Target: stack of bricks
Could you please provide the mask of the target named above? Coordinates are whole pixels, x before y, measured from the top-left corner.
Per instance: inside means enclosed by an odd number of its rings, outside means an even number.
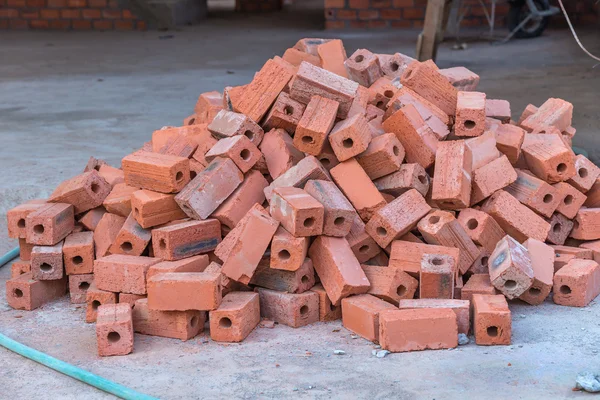
[[[0,29],[26,29],[79,30],[97,30],[101,31],[116,30],[146,30],[145,22],[132,13],[131,9],[123,8],[117,0],[0,0]]]
[[[188,340],[203,331],[206,324],[214,341],[239,342],[247,338],[262,318],[295,328],[315,323],[341,319],[345,327],[393,352],[456,347],[459,335],[473,334],[478,345],[511,344],[511,315],[507,300],[539,305],[551,295],[557,305],[583,307],[600,294],[600,169],[583,156],[572,153],[572,104],[553,97],[538,107],[530,104],[515,123],[511,118],[510,103],[475,91],[480,78],[466,68],[439,69],[432,61],[420,63],[402,54],[375,54],[363,48],[348,57],[341,40],[303,39],[281,56],[268,60],[248,84],[200,94],[193,113],[178,127],[167,126],[153,132],[150,142],[123,158],[120,169],[92,157],[82,173],[60,184],[48,199],[27,202],[8,211],[9,236],[20,240],[21,255],[6,286],[9,306],[31,310],[69,292],[72,303],[87,303],[86,322],[95,322],[99,355],[127,354],[134,349],[134,332]]]

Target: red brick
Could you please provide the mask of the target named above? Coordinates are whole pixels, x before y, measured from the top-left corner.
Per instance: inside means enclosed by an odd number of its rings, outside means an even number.
[[[129,304],[106,304],[99,307],[96,324],[96,332],[98,351],[99,356],[127,355],[133,351],[134,339],[134,334],[132,318],[132,310]]]
[[[529,239],[522,245],[528,250],[531,261],[534,277],[533,283],[529,289],[518,298],[530,304],[535,305],[542,304],[549,294],[553,285],[554,266],[555,254],[554,249],[542,242],[534,239]]]
[[[33,279],[31,273],[25,273],[15,278],[9,279],[6,283],[6,300],[9,306],[15,309],[25,310],[30,311],[39,307],[46,303],[65,295],[67,286],[67,279],[51,280],[42,281]]]
[[[326,20],[325,23],[325,28],[328,30],[338,29],[342,29],[346,27],[346,25],[344,21],[336,21]],[[327,9],[326,14],[332,14],[326,16],[330,18],[333,17],[333,10],[328,10]]]
[[[53,192],[47,200],[51,203],[65,203],[73,205],[75,214],[79,214],[102,205],[103,201],[107,197],[111,190],[111,186],[99,175],[97,171],[92,170],[65,181],[60,184]]]
[[[375,341],[379,341],[379,312],[386,310],[394,310],[394,306],[374,296],[366,294],[353,296],[343,299],[341,304],[342,310],[342,321],[345,328],[355,333],[368,340]]]
[[[405,85],[438,107],[448,115],[456,115],[457,96],[458,92],[437,69],[427,62],[414,62],[406,69],[401,79],[402,84]],[[405,17],[409,9],[402,10]]]
[[[147,25],[145,21],[137,21],[136,24],[136,29],[139,30],[143,31],[147,30]]]
[[[527,134],[522,146],[522,150],[525,159],[530,170],[539,178],[550,183],[566,181],[576,174],[575,163],[575,156],[571,149],[565,144],[559,134],[543,134]]]
[[[310,154],[316,156],[322,152],[328,135],[333,127],[339,106],[337,101],[318,96],[313,96],[307,106],[303,115],[298,124],[294,138],[294,144],[299,150]]]
[[[131,203],[133,214],[139,224],[144,228],[148,228],[159,225],[179,219],[185,218],[186,214],[180,209],[174,198],[174,194],[165,194],[154,192],[147,190],[140,190],[131,194]]]
[[[257,293],[245,292],[233,292],[225,296],[219,308],[210,312],[210,333],[211,337],[214,341],[227,342],[240,342],[246,338],[254,329],[260,321],[260,315],[259,296]]]
[[[381,18],[385,20],[392,20],[390,19],[398,20],[402,18],[402,10],[398,9],[384,9],[380,11]]]
[[[102,290],[114,292],[122,292],[142,295],[146,293],[146,274],[149,268],[161,260],[158,258],[121,255],[111,255],[96,260],[94,264],[94,277],[96,286]]]
[[[107,0],[88,0],[89,7],[94,8],[105,8],[107,5]]]
[[[561,197],[558,190],[540,179],[522,170],[516,169],[517,176],[517,180],[505,188],[505,191],[509,193],[522,203],[543,216],[550,218],[562,200],[564,196]]]
[[[395,305],[402,299],[412,299],[414,296],[419,283],[418,280],[398,268],[383,266],[363,265],[361,266],[371,285],[367,293],[375,296]]]
[[[550,98],[532,114],[523,121],[518,124],[529,132],[549,127],[555,127],[560,131],[564,131],[571,125],[573,108],[572,104],[561,99],[555,98]]]
[[[553,299],[556,304],[578,307],[583,307],[588,304],[600,294],[600,267],[595,261],[574,259],[561,268],[555,275],[553,288],[554,294]]]
[[[456,315],[458,333],[468,334],[470,329],[470,306],[469,301],[465,300],[439,299],[404,299],[399,301],[399,309],[438,309],[442,308],[451,309]]]
[[[17,14],[13,17],[13,12],[19,12],[16,10],[0,10],[0,17],[7,16],[5,17],[12,18],[14,18],[9,20],[10,28],[11,29],[19,29],[19,30],[28,28],[28,21],[23,19],[17,19],[15,18],[19,15]]]
[[[44,207],[46,204],[45,200],[32,200],[17,206],[9,210],[6,214],[7,219],[8,235],[11,238],[25,239],[27,235],[26,223],[26,219],[28,215]]]
[[[249,284],[258,286],[273,290],[284,291],[290,293],[304,293],[313,287],[315,283],[315,275],[312,261],[308,258],[305,259],[300,268],[294,271],[278,270],[270,267],[270,256],[267,254],[262,258],[251,279]]]
[[[527,249],[513,238],[507,235],[497,244],[496,248],[490,257],[489,266],[490,279],[493,286],[506,296],[509,300],[520,296],[531,287],[534,277],[534,272],[532,268],[532,262]]]
[[[75,19],[80,18],[80,10],[74,9],[65,9],[61,10],[61,18],[68,19]],[[75,23],[74,26],[75,28]]]
[[[162,311],[149,309],[147,299],[140,299],[135,302],[135,307],[133,307],[133,324],[135,331],[142,334],[156,336],[180,339],[185,341],[194,337],[198,334],[203,331],[206,318],[206,313],[202,311],[189,310],[187,311]]]
[[[106,10],[102,10],[102,14],[103,18],[108,19],[117,19],[121,18],[122,14],[122,11],[120,10],[116,10],[104,9]]]
[[[200,221],[187,221],[170,225],[152,230],[152,239],[154,254],[164,260],[173,261],[192,256],[209,252],[215,249],[221,240],[221,227],[219,221],[211,219]]]
[[[261,156],[259,149],[244,135],[237,135],[229,138],[220,139],[205,155],[206,161],[210,163],[216,158],[228,158],[234,161],[237,167],[244,173],[251,169],[258,161]]]
[[[511,313],[508,307],[505,297],[501,295],[490,295],[474,294],[472,302],[473,312],[473,328],[476,344],[481,345],[509,345],[511,342]]]
[[[316,200],[302,189],[292,187],[275,189],[270,204],[270,213],[273,218],[281,223],[284,228],[294,236],[314,236],[322,234],[324,215],[324,206]]]
[[[101,18],[101,11],[96,9],[83,9],[82,12],[82,17],[85,19],[97,19]]]
[[[27,20],[31,20],[40,18],[39,13],[39,11],[23,11],[23,9],[20,13],[21,18],[23,18]]]
[[[215,138],[219,139],[236,136],[237,135],[245,135],[254,145],[258,146],[261,142],[264,135],[264,131],[259,125],[243,114],[233,112],[226,110],[220,110],[206,128],[212,133]]]
[[[50,29],[63,30],[67,30],[71,28],[71,21],[67,20],[51,20],[49,21],[50,25]]]
[[[319,294],[310,291],[299,294],[294,294],[274,291],[268,289],[256,288],[260,298],[260,308],[261,316],[279,323],[295,328],[311,324],[319,321]]]
[[[310,180],[305,186],[305,191],[324,206],[324,213],[323,234],[328,236],[345,237],[350,231],[356,212],[350,203],[337,187],[335,184],[329,181],[317,180]]]
[[[113,22],[110,20],[101,20],[97,21],[93,21],[93,27],[94,29],[104,31],[113,29]],[[184,178],[185,177],[189,176],[189,172],[188,174],[184,174]]]
[[[92,285],[94,281],[94,275],[92,273],[88,274],[72,275],[68,277],[69,285],[69,291],[70,299],[71,303],[76,304],[86,303],[86,297],[87,291]]]
[[[440,208],[454,209],[467,208],[471,202],[471,189],[472,157],[470,148],[465,145],[465,141],[456,140],[458,141],[445,141],[438,144],[435,161],[435,167],[431,198],[438,204]]]
[[[7,7],[24,8],[26,7],[26,0],[7,0],[6,3],[6,5]]]
[[[204,272],[209,264],[209,257],[206,255],[199,255],[175,261],[162,261],[150,266],[146,275],[146,279],[149,280],[154,276],[162,273],[179,272]]]
[[[164,273],[153,276],[148,283],[148,305],[150,309],[168,311],[182,311],[191,310],[210,311],[218,308],[221,302],[221,275],[217,273],[195,272],[175,272],[173,273]]]
[[[350,231],[346,238],[354,254],[359,262],[364,262],[379,254],[381,250],[377,244],[365,230],[365,224],[357,214],[353,219]]]
[[[46,19],[55,19],[59,18],[59,12],[58,10],[50,9],[42,9],[41,11],[40,9],[41,18]]]
[[[572,238],[580,240],[595,240],[600,239],[600,208],[581,208],[574,219],[574,227],[570,234]]]
[[[78,233],[74,233],[66,237],[63,247],[63,251],[65,271],[67,275],[88,274],[93,272],[94,252],[93,232],[80,232]]]
[[[78,30],[87,30],[91,29],[91,21],[83,20],[74,20],[72,23],[73,29]],[[77,15],[76,18],[78,17]]]
[[[574,219],[577,213],[585,202],[587,198],[584,194],[579,191],[574,187],[564,182],[560,182],[553,185],[552,186],[557,190],[559,199],[561,199],[556,210],[558,212],[570,219]]]
[[[325,180],[332,180],[328,172],[318,160],[313,156],[307,156],[301,160],[294,166],[274,180],[264,191],[266,199],[270,201],[274,189],[280,187],[295,187],[302,188],[308,180],[314,179]]]
[[[29,213],[25,219],[25,223],[27,234],[27,242],[32,244],[41,245],[53,245],[64,239],[74,228],[74,211],[72,205],[64,203],[49,203],[41,207],[36,211]]]
[[[310,291],[317,293],[319,296],[319,321],[332,321],[336,320],[341,319],[342,315],[341,311],[341,305],[334,306],[329,299],[325,290],[321,284],[318,284],[312,287]]]

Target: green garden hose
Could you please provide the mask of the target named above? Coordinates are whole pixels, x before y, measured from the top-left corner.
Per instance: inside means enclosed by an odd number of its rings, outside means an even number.
[[[143,394],[114,382],[72,365],[15,341],[0,333],[0,346],[12,351],[20,355],[87,384],[126,400],[158,400],[156,398]],[[13,259],[19,254],[19,248],[17,247],[0,258],[0,267],[6,264]]]

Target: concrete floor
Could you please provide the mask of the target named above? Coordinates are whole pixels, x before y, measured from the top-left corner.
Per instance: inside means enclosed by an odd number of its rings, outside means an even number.
[[[466,398],[579,398],[587,395],[570,391],[578,372],[589,369],[600,372],[600,359],[597,353],[600,328],[598,301],[582,309],[556,306],[549,301],[537,308],[518,303],[510,304],[513,315],[513,346],[481,347],[472,344],[450,351],[430,351],[391,355],[381,360],[370,355],[374,345],[362,339],[355,339],[338,323],[321,323],[296,330],[279,325],[273,330],[257,328],[243,344],[221,345],[201,336],[187,342],[136,335],[135,352],[127,357],[99,358],[96,353],[94,325],[83,323],[84,308],[61,300],[29,313],[10,309],[0,291],[0,332],[39,350],[146,393],[168,399],[207,398]],[[118,166],[121,158],[149,139],[152,131],[165,125],[177,125],[191,112],[199,93],[248,82],[266,59],[282,52],[302,37],[343,37],[349,54],[363,46],[377,52],[413,54],[416,32],[361,32],[337,34],[319,31],[322,20],[318,15],[304,23],[298,14],[247,18],[213,19],[203,26],[168,33],[3,33],[0,37],[0,135],[2,146],[0,164],[0,215],[24,200],[47,196],[59,182],[80,172],[91,154]],[[588,150],[597,163],[600,159],[600,138],[597,134],[600,73],[578,48],[566,31],[550,32],[537,40],[515,41],[498,48],[483,42],[471,43],[466,51],[452,51],[449,43],[442,46],[438,62],[441,67],[464,65],[481,75],[480,89],[490,97],[510,100],[515,119],[529,102],[538,105],[551,96],[564,98],[574,103],[575,144]],[[2,349],[0,353],[0,397],[21,398],[99,399],[111,397]],[[600,53],[597,31],[582,32],[582,40],[593,52]],[[7,238],[4,217],[0,221],[0,254],[17,245]],[[0,284],[9,278],[9,265],[0,270]],[[346,356],[333,356],[334,349],[346,350]],[[164,34],[173,35],[172,39],[159,39]]]

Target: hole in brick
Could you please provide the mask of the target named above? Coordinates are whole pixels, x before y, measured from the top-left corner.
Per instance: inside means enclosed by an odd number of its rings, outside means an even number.
[[[84,282],[80,282],[78,287],[79,287],[80,290],[88,290],[90,286],[89,282],[82,281]]]
[[[485,256],[481,258],[481,264],[482,266],[486,266],[488,265],[489,257]]]
[[[329,9],[328,11],[327,9],[327,13],[328,17],[333,17],[334,15],[334,14],[333,10]]]
[[[398,63],[396,62],[392,62],[390,65],[390,69],[394,72],[396,72],[399,68],[400,67]]]
[[[517,282],[513,280],[506,280],[504,283],[504,287],[507,289],[511,290],[516,288],[517,286]]]
[[[23,293],[21,289],[20,289],[17,288],[13,290],[13,293],[15,297],[19,298],[23,297]]]
[[[199,318],[197,316],[193,316],[190,320],[190,323],[191,327],[196,327],[199,321]]]
[[[543,198],[543,202],[545,203],[549,203],[553,200],[553,196],[550,194],[546,194]]]
[[[310,144],[314,143],[314,141],[313,137],[309,136],[303,136],[302,138],[302,142],[306,144]]]
[[[567,169],[567,165],[564,163],[559,163],[557,166],[557,172],[560,174],[565,173]]]
[[[443,259],[435,257],[431,261],[432,264],[438,266],[443,264],[444,263]]]
[[[121,337],[119,333],[114,331],[111,331],[107,336],[107,338],[108,342],[113,343],[120,341]]]
[[[191,170],[190,173],[190,179],[194,179],[197,175],[197,173],[196,172]]]
[[[334,221],[334,225],[339,226],[343,224],[344,224],[345,220],[345,218],[343,217],[336,217]]]
[[[98,300],[94,300],[91,305],[93,310],[97,310],[98,308],[101,304]]]
[[[404,296],[405,292],[406,294],[407,288],[405,286],[401,285],[399,287],[398,285],[397,291],[396,291],[399,296]]]
[[[164,250],[165,248],[166,250],[166,243],[165,239],[160,239],[159,244],[159,248]]]
[[[251,155],[251,153],[249,149],[244,149],[240,152],[240,156],[244,161],[248,161],[250,159]]]
[[[25,228],[25,219],[22,219],[22,218],[18,220],[17,225],[20,228]]]
[[[499,331],[498,327],[495,326],[491,326],[487,328],[487,335],[491,337],[495,337],[498,336]]]
[[[431,216],[429,219],[429,223],[432,224],[436,224],[440,221],[440,217],[438,216]]]
[[[369,250],[369,246],[367,245],[362,245],[359,249],[359,253],[367,253]]]
[[[331,303],[330,302],[329,307],[330,311],[334,312],[335,311],[337,310],[337,307],[335,306]]]
[[[394,92],[390,90],[386,90],[385,92],[384,90],[384,96],[388,98],[389,98],[393,97],[394,93]]]
[[[413,71],[414,70],[410,69],[406,71],[404,75],[404,79],[406,80],[410,79],[411,75],[412,75]]]
[[[559,289],[560,293],[561,293],[566,295],[571,293],[572,291],[570,287],[566,285],[562,285]]]
[[[346,138],[348,139],[344,139],[342,143],[345,148],[349,148],[353,147],[354,142],[353,141],[351,138]]]
[[[128,252],[132,250],[133,248],[133,246],[131,242],[126,241],[121,244],[120,247],[123,251]]]
[[[397,146],[393,146],[393,153],[395,156],[399,156],[399,148]]]
[[[478,221],[476,219],[473,218],[469,220],[468,219],[467,226],[470,230],[473,230],[477,228],[478,226]]]
[[[278,252],[278,257],[282,260],[289,260],[291,256],[291,255],[289,251],[284,249]]]
[[[388,232],[387,231],[384,227],[379,227],[376,229],[376,233],[380,236],[386,236]]]
[[[39,268],[40,268],[41,271],[45,272],[49,272],[53,270],[53,268],[50,264],[46,263],[42,263]]]
[[[300,314],[302,315],[306,315],[308,313],[309,309],[307,305],[305,305],[300,308]]]
[[[93,168],[94,170],[99,171],[100,169],[100,165],[95,165]]]
[[[330,165],[330,160],[328,158],[324,157],[320,159],[320,161],[322,164],[322,165],[326,167]]]
[[[470,129],[468,130],[475,128],[476,124],[474,121],[470,120],[465,120],[463,124],[465,129]]]
[[[179,171],[177,172],[175,177],[176,181],[179,181],[183,179],[183,172]]]
[[[575,219],[576,220],[573,220],[574,225],[573,228],[575,229],[579,229],[579,220]]]
[[[135,216],[138,216],[139,214],[139,210],[137,208],[133,208],[133,212]]]
[[[100,186],[96,183],[92,183],[91,185],[91,189],[93,193],[98,193],[100,189]]]
[[[588,170],[585,168],[580,168],[578,171],[578,175],[582,178],[586,178],[588,175]]]
[[[424,175],[418,175],[418,180],[423,184],[427,184],[428,181],[426,176]]]
[[[560,223],[555,223],[557,224],[553,225],[552,229],[554,233],[560,233],[562,226]]]
[[[376,103],[376,107],[378,108],[382,108],[384,106],[384,102],[383,101],[379,101]]]
[[[188,125],[193,125],[195,121],[195,118],[191,118],[188,122]]]
[[[232,326],[232,322],[230,318],[226,317],[224,317],[219,320],[219,326],[222,328],[229,328]]]
[[[301,282],[305,284],[309,282],[309,277],[307,275],[303,275],[301,278]]]
[[[533,287],[529,289],[529,294],[533,296],[537,296],[541,294],[541,290],[538,288]]]
[[[37,225],[35,225],[33,229],[36,234],[43,234],[45,229],[43,225],[39,224]]]
[[[310,217],[306,219],[305,219],[303,223],[304,227],[308,228],[312,227],[315,223],[315,219],[311,217]]]
[[[284,114],[287,115],[292,115],[294,111],[293,107],[289,105],[286,105],[284,108]]]
[[[572,204],[572,203],[574,199],[572,195],[567,195],[564,199],[564,204],[568,205]]]
[[[354,60],[355,62],[360,63],[364,61],[364,56],[362,55],[357,55]]]
[[[250,131],[251,130],[246,130],[244,133],[244,134],[248,139],[252,141],[253,140],[255,135],[254,132]]]

